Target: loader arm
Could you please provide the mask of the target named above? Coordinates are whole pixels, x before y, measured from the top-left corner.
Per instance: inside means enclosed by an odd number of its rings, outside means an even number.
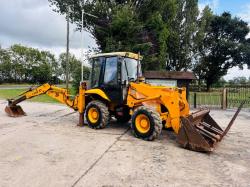
[[[190,112],[188,103],[186,99],[186,93],[185,89],[174,88],[158,86],[153,86],[149,84],[141,83],[130,83],[130,87],[128,93],[127,103],[130,108],[137,107],[141,105],[150,107],[157,112],[160,116],[163,123],[165,119],[165,127],[172,127],[177,136],[176,140],[182,147],[193,150],[203,152],[209,152],[213,151],[215,146],[225,135],[229,130],[240,111],[244,104],[244,102],[242,102],[237,111],[233,117],[231,121],[224,131],[209,114],[210,110],[206,108],[201,109],[198,111],[191,113]],[[167,112],[162,110],[162,105],[167,108]]]
[[[83,113],[85,106],[85,96],[84,98],[86,86],[85,85],[81,85],[79,89],[79,94],[75,96],[72,98],[67,89],[56,87],[56,86],[46,83],[33,89],[32,88],[21,94],[20,94],[18,98],[14,99],[8,99],[8,105],[5,109],[6,112],[9,116],[14,117],[25,115],[25,113],[19,105],[16,105],[19,103],[25,100],[41,95],[46,94],[50,97],[51,97],[75,110],[79,110],[79,113]]]

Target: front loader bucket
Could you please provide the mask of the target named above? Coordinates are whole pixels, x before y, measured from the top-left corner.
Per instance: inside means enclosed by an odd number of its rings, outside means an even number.
[[[22,106],[16,105],[12,105],[14,106],[8,105],[10,106],[6,106],[5,111],[10,117],[16,117],[25,116],[26,114],[21,107]]]
[[[185,148],[196,151],[203,152],[210,152],[214,150],[214,147],[217,142],[221,141],[224,136],[226,135],[233,123],[240,111],[244,104],[244,101],[239,107],[237,111],[234,115],[227,127],[224,131],[222,129],[214,120],[209,114],[210,110],[208,109],[202,109],[199,111],[193,113],[187,117],[181,117],[182,126],[177,136],[177,142],[182,146]]]

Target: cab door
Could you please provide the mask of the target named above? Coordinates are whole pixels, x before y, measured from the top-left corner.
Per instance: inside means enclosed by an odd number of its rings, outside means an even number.
[[[115,103],[120,104],[122,103],[122,92],[120,78],[121,77],[120,72],[120,68],[119,57],[115,56],[111,56],[113,57],[106,57],[104,69],[104,73],[103,80],[101,87],[111,100],[111,101]]]

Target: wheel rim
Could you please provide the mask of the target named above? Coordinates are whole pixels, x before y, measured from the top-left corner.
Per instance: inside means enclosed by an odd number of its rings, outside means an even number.
[[[150,129],[150,122],[149,118],[145,115],[144,114],[140,114],[136,117],[135,122],[136,130],[137,128],[138,132],[143,133],[143,134],[148,132]]]
[[[91,123],[96,123],[98,121],[99,117],[99,113],[97,109],[93,107],[89,109],[88,114],[88,118]]]

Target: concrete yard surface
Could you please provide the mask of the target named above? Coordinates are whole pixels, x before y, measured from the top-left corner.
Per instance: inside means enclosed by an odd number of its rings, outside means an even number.
[[[207,154],[190,151],[179,147],[175,140],[175,135],[173,132],[164,130],[160,139],[152,142],[144,141],[136,138],[132,135],[128,124],[116,124],[114,120],[107,128],[100,130],[95,130],[91,129],[86,126],[82,127],[76,126],[78,119],[78,114],[64,105],[27,102],[20,103],[27,115],[27,116],[16,118],[10,118],[5,114],[4,109],[7,103],[1,99],[0,104],[0,186],[47,186],[151,186],[250,186],[250,111],[244,111],[241,112],[227,136],[217,145],[216,149],[213,153]],[[236,110],[212,110],[211,115],[224,129],[228,123]]]

